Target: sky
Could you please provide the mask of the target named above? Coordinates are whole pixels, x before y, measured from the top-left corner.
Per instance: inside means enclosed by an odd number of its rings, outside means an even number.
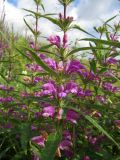
[[[119,9],[120,3],[118,0],[75,0],[73,4],[68,8],[68,15],[73,16],[74,18],[74,23],[79,25],[83,28],[88,31],[93,32],[93,27],[101,25],[103,20],[106,20],[115,15],[119,13]],[[26,28],[24,23],[23,18],[27,13],[22,10],[22,8],[25,8],[34,10],[34,5],[33,0],[6,0],[5,3],[6,22],[7,22],[10,27],[13,25],[15,31],[25,35],[26,32]],[[47,37],[53,34],[56,34],[61,35],[57,27],[50,22],[42,19],[39,23],[39,28],[42,34],[42,35]],[[43,0],[44,8],[45,6],[46,13],[58,13],[62,12],[62,9],[57,0]],[[87,35],[81,32],[75,31],[71,31],[69,34],[71,41],[76,39],[77,38],[79,39],[87,37]],[[0,0],[0,14],[2,11],[2,6],[3,0]],[[28,19],[28,21],[32,26],[33,22],[33,21]],[[30,34],[29,31],[28,34]]]

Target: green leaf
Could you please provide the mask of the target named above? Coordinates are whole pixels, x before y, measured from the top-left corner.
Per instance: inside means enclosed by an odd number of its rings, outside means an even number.
[[[30,61],[32,60],[27,56],[25,55],[27,54],[25,54],[20,50],[17,48],[15,48],[19,53]]]
[[[40,149],[35,146],[35,144],[30,144],[32,150],[34,154],[38,156],[40,158],[41,158]]]
[[[77,48],[73,50],[66,55],[66,57],[71,56],[71,55],[80,51],[91,50],[93,49],[98,50],[109,50],[111,49],[100,47],[91,47],[93,48],[89,47],[80,47],[82,48]]]
[[[24,155],[25,157],[24,151],[23,151],[16,153],[14,157],[11,158],[11,160],[20,160],[25,158]]]
[[[24,21],[26,25],[35,36],[36,33],[35,32],[29,25],[24,18]]]
[[[89,35],[95,38],[95,36],[86,31],[79,26],[78,25],[75,25],[71,27],[78,30],[79,30],[87,34],[88,35]]]
[[[29,51],[34,59],[37,63],[38,64],[46,71],[50,73],[50,74],[58,77],[58,74],[53,70],[46,65],[37,55],[34,50],[30,49],[31,48],[24,47],[25,49]]]
[[[96,62],[94,59],[91,61],[90,62],[90,67],[93,72],[96,73],[96,67],[97,69]]]
[[[83,115],[85,118],[86,119],[91,123],[101,132],[105,135],[106,135],[106,137],[110,139],[118,148],[119,149],[120,149],[120,145],[111,137],[109,133],[104,130],[97,122],[97,121],[92,118],[91,117],[87,115]]]
[[[120,151],[120,146],[111,136],[108,132],[103,129],[103,127],[98,124],[98,122],[88,115],[83,114],[85,113],[80,112],[80,110],[78,109],[72,108],[74,107],[69,107],[70,110],[70,108],[74,110],[80,114],[94,126],[101,132],[105,135],[106,135],[106,137],[114,143],[118,148]],[[67,108],[67,107],[66,106],[66,108]]]
[[[28,123],[21,123],[20,126],[21,140],[21,146],[23,150],[27,149],[28,143],[30,139],[30,132],[31,132],[30,128],[30,124]]]
[[[41,155],[41,159],[44,160],[49,160],[47,159],[51,160],[54,160],[55,154],[59,144],[61,140],[61,135],[60,135],[57,133],[54,133],[50,134],[47,141],[44,149],[42,150]]]
[[[0,153],[0,159],[2,159],[10,149],[12,147],[9,147],[7,148]]]
[[[40,50],[44,50],[49,48],[53,46],[54,45],[51,44],[47,45],[40,47]]]
[[[61,28],[61,24],[60,24],[59,20],[51,17],[46,16],[42,16],[47,19]]]
[[[116,15],[112,17],[106,21],[105,22],[104,24],[106,24],[116,18],[118,15]]]
[[[90,41],[96,43],[98,43],[106,45],[113,46],[119,48],[120,48],[120,42],[111,41],[98,39],[90,38],[84,38],[86,39],[81,39],[85,41]]]

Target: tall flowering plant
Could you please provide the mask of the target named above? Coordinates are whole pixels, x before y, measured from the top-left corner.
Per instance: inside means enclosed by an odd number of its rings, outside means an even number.
[[[35,17],[35,24],[34,29],[28,23],[26,19],[23,20],[33,35],[33,39],[26,45],[22,46],[22,50],[16,49],[26,58],[28,63],[25,66],[25,71],[21,74],[18,82],[24,86],[19,89],[20,93],[15,96],[16,89],[10,86],[0,85],[0,89],[2,92],[9,93],[13,92],[13,97],[4,95],[0,97],[1,112],[1,117],[7,116],[5,125],[1,123],[2,133],[5,133],[9,141],[13,140],[14,146],[11,144],[10,148],[12,151],[15,159],[32,159],[37,160],[70,159],[93,160],[97,159],[101,160],[111,158],[119,158],[119,130],[120,126],[119,113],[119,95],[120,90],[119,81],[119,61],[116,57],[119,53],[119,45],[117,32],[120,24],[114,33],[110,33],[108,23],[111,19],[103,24],[103,27],[95,28],[98,34],[100,34],[100,39],[90,38],[83,40],[90,41],[90,46],[88,47],[75,48],[69,47],[69,40],[68,31],[71,29],[76,29],[92,36],[91,34],[90,34],[80,27],[72,24],[74,17],[67,16],[67,9],[72,0],[59,0],[59,2],[63,7],[63,13],[59,13],[58,17],[54,18],[49,14],[42,14],[39,12],[40,6],[44,11],[44,7],[41,0],[34,0],[36,7],[36,11],[24,9]],[[38,39],[40,35],[38,28],[40,18],[43,18],[57,25],[63,34],[63,36],[53,35],[47,38],[48,45],[43,46],[39,43]],[[92,58],[83,60],[74,58],[74,54],[80,51],[84,51],[86,50],[92,52]],[[107,40],[102,40],[103,33],[106,34]],[[9,151],[8,147],[5,153]],[[3,132],[5,128],[7,132]]]

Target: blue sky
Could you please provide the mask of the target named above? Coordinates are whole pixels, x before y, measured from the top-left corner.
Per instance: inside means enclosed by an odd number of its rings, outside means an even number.
[[[104,21],[110,18],[119,13],[120,7],[119,9],[120,3],[118,0],[74,0],[74,1],[73,5],[70,6],[68,10],[68,15],[73,16],[74,18],[74,23],[78,24],[79,26],[89,32],[89,31],[92,32],[94,26],[97,26],[102,25],[102,20],[104,20]],[[23,11],[22,8],[25,8],[33,10],[35,6],[33,0],[6,0],[5,2],[6,20],[8,24],[11,27],[13,24],[14,29],[18,32],[23,34],[26,33],[26,30],[23,18],[26,14],[27,13]],[[56,28],[56,26],[51,24],[51,23],[46,20],[42,20],[40,23],[39,27],[44,36],[49,36],[53,34],[60,34]],[[59,5],[58,0],[42,0],[46,10],[46,13],[59,13],[63,11],[63,8]],[[71,36],[71,40],[78,38],[79,39],[84,38],[87,36],[83,33],[81,33],[76,31],[71,34],[68,34]],[[32,25],[33,21],[29,21],[29,24]],[[1,13],[1,9],[0,11]]]
[[[16,6],[18,1],[19,0],[8,0],[8,2],[9,2]],[[74,2],[76,5],[79,1],[80,0],[75,0]]]
[[[17,1],[19,0],[8,0],[8,2],[9,2],[16,6],[17,5]]]

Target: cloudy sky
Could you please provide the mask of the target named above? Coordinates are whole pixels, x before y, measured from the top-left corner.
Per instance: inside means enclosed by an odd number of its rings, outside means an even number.
[[[70,15],[74,17],[74,23],[76,23],[88,31],[92,32],[92,30],[93,26],[97,26],[101,24],[102,20],[105,20],[119,13],[119,9],[120,3],[118,0],[74,0],[74,2],[68,9],[68,15]],[[20,33],[24,34],[25,32],[25,26],[23,21],[23,17],[28,13],[26,13],[21,9],[24,8],[35,10],[34,9],[34,5],[33,0],[6,0],[5,4],[6,22],[7,22],[9,26],[13,25],[15,31],[17,31]],[[39,28],[44,36],[48,36],[57,32],[60,34],[55,26],[48,21],[47,20],[43,20],[39,22]],[[45,7],[46,11],[46,13],[58,13],[62,12],[62,9],[57,0],[43,0],[43,3]],[[70,32],[70,38],[74,40],[76,38],[81,38],[86,37],[86,35],[82,33],[74,31],[72,31],[73,33],[71,34]],[[0,13],[2,10],[2,4],[4,0],[0,0]],[[30,23],[32,24],[31,20]]]

